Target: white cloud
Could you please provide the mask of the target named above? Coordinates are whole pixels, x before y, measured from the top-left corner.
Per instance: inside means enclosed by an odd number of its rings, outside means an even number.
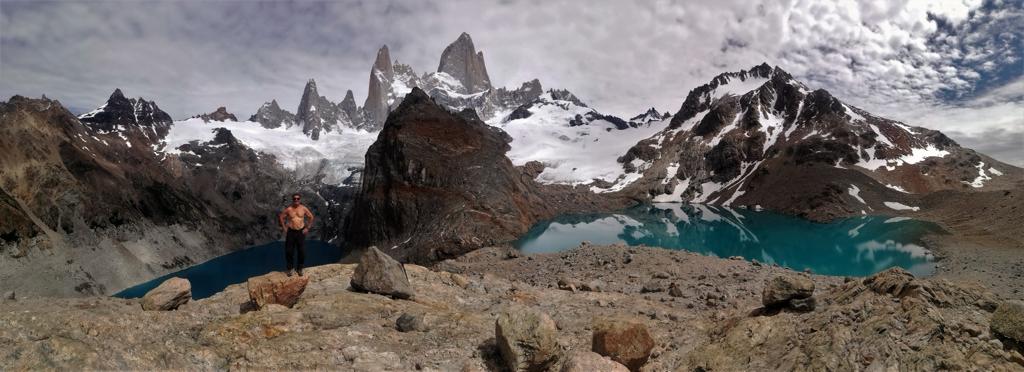
[[[511,87],[536,77],[547,87],[568,88],[601,111],[629,117],[650,107],[675,112],[688,91],[724,71],[746,68],[765,61],[782,67],[813,88],[825,88],[846,102],[917,125],[948,126],[939,129],[977,134],[996,128],[1020,133],[1019,121],[1012,121],[1014,101],[984,102],[976,97],[1011,66],[1019,67],[1023,12],[1019,3],[964,1],[745,1],[685,2],[665,0],[645,1],[457,1],[283,2],[112,2],[64,3],[0,2],[0,94],[49,95],[73,107],[88,109],[98,105],[117,86],[130,95],[153,99],[179,119],[223,105],[245,118],[265,101],[275,97],[285,108],[296,106],[305,80],[316,77],[321,93],[336,101],[350,88],[360,102],[365,95],[369,69],[379,45],[388,43],[393,57],[423,72],[435,69],[442,49],[464,31],[469,32],[484,55],[493,82]],[[941,117],[899,115],[911,108],[925,112],[949,112]],[[940,119],[959,116],[966,121],[958,125]]]

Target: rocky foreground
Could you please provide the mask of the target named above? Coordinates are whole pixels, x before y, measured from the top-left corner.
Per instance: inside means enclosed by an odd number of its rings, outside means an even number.
[[[429,268],[397,264],[384,271],[339,264],[310,268],[302,279],[273,274],[232,286],[210,298],[180,304],[181,296],[163,295],[174,311],[144,311],[144,301],[102,297],[71,299],[19,298],[0,301],[0,364],[6,369],[313,369],[385,371],[426,370],[503,370],[513,365],[521,369],[576,371],[633,369],[647,371],[682,370],[1024,370],[1021,345],[1024,305],[1001,301],[982,287],[964,287],[944,280],[917,279],[896,268],[867,278],[824,277],[740,260],[728,260],[660,249],[584,245],[568,252],[520,257],[508,248],[486,248]],[[378,268],[387,268],[387,258],[380,254],[366,261]]]

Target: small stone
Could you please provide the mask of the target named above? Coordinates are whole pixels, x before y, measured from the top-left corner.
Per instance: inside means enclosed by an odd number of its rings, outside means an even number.
[[[762,265],[759,261],[755,259],[751,259],[751,263],[753,266],[760,267]]]
[[[814,291],[814,283],[808,278],[799,275],[783,274],[779,274],[766,281],[762,294],[762,304],[768,307],[786,304],[789,300],[807,298],[812,296]]]
[[[640,275],[636,273],[629,273],[628,276],[628,278],[632,279],[636,279],[640,278]]]
[[[623,262],[624,264],[628,264],[634,261],[634,257],[633,254],[626,254],[624,257]]]
[[[289,308],[283,305],[274,303],[272,303],[264,306],[260,309],[261,311],[270,312],[280,312],[287,311]]]
[[[734,255],[729,257],[730,260],[742,260],[745,259],[741,256],[738,256]]]
[[[414,293],[403,265],[375,247],[370,247],[362,254],[351,281],[352,288],[361,292],[370,292],[390,296],[401,299],[407,299],[412,297]]]
[[[557,283],[557,287],[562,290],[570,290],[575,292],[579,286],[575,281],[570,278],[566,277],[559,278]]]
[[[668,279],[670,276],[671,275],[667,272],[663,271],[658,271],[653,274],[653,278],[658,279]]]
[[[495,323],[496,343],[506,367],[513,371],[540,371],[547,370],[556,365],[560,357],[561,349],[557,342],[557,331],[555,323],[548,315],[532,309],[518,308],[501,313]]]
[[[585,291],[596,292],[604,292],[606,287],[606,283],[599,279],[594,279],[582,285],[582,289]]]
[[[11,301],[16,301],[17,299],[16,292],[14,291],[10,291],[6,293],[5,292],[4,299]]]
[[[174,310],[191,300],[191,284],[187,279],[172,277],[144,295],[142,303],[142,309],[149,311],[165,311]]]
[[[593,326],[592,350],[601,355],[609,357],[613,360],[624,365],[632,371],[637,371],[648,361],[655,344],[647,328],[643,323],[623,318],[602,318],[595,318]]]
[[[468,285],[469,283],[469,279],[463,275],[455,273],[454,273],[450,275],[453,283],[458,286],[465,289]]]
[[[1018,301],[1007,301],[998,305],[992,316],[990,323],[991,330],[994,334],[1011,339],[1019,343],[1024,343],[1024,302]]]
[[[423,332],[429,330],[429,326],[428,326],[424,315],[420,314],[416,314],[402,313],[396,321],[396,329],[401,332],[409,332],[416,331]]]
[[[673,297],[684,297],[684,293],[681,287],[677,283],[673,282],[674,283],[670,283],[668,290],[669,295]]]
[[[249,278],[247,282],[248,292],[251,300],[258,308],[263,309],[268,305],[272,304],[276,304],[291,308],[298,300],[304,291],[309,281],[309,276],[289,276],[280,272],[272,272],[265,275]]]
[[[666,290],[665,286],[661,281],[651,280],[644,284],[641,290],[641,293],[651,293],[662,292]]]
[[[811,274],[812,272],[813,271],[809,268],[806,268],[802,271],[807,274]]]
[[[561,372],[628,372],[629,370],[623,365],[599,354],[588,351],[578,351],[569,355],[561,368]]]
[[[514,249],[510,249],[506,254],[506,258],[509,259],[513,259],[518,258],[520,257],[520,253],[518,250]]]
[[[813,311],[816,307],[816,301],[814,297],[809,297],[805,298],[799,299],[794,298],[789,300],[788,307],[793,310],[801,312],[808,312]]]

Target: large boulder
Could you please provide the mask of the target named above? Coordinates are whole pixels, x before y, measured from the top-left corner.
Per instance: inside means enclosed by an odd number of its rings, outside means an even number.
[[[815,288],[813,281],[806,277],[797,275],[787,274],[779,274],[766,281],[762,294],[762,302],[765,307],[775,307],[788,304],[792,299],[805,299],[812,296]]]
[[[165,311],[174,310],[191,300],[191,284],[187,279],[172,277],[144,295],[142,305],[143,309],[149,311]]]
[[[376,293],[402,299],[410,298],[415,294],[409,281],[408,276],[403,265],[375,247],[370,247],[362,254],[351,281],[352,288],[358,291]]]
[[[276,304],[288,307],[292,307],[298,300],[304,291],[309,281],[309,276],[288,276],[280,272],[272,272],[265,275],[249,278],[247,282],[248,291],[250,298],[261,310],[271,304]]]
[[[1018,301],[1008,301],[1000,304],[996,309],[991,319],[990,324],[992,332],[1000,336],[1011,339],[1018,343],[1024,345],[1024,302]]]
[[[512,371],[545,371],[551,369],[559,360],[561,351],[557,341],[557,332],[555,323],[548,315],[535,310],[524,308],[518,308],[501,313],[497,319],[495,328],[497,345],[507,368]]]
[[[422,89],[414,88],[390,114],[375,143],[367,150],[361,189],[353,204],[344,228],[346,244],[358,248],[373,246],[394,247],[387,252],[402,262],[430,263],[458,256],[473,250],[513,240],[521,236],[537,221],[554,215],[558,201],[545,202],[538,184],[523,176],[505,154],[510,148],[511,139],[506,133],[479,120],[471,110],[454,113],[437,104]]]
[[[599,354],[588,351],[576,352],[568,356],[561,369],[561,372],[628,372],[629,370],[623,365]]]
[[[601,355],[609,357],[613,360],[626,366],[632,371],[637,371],[647,362],[655,345],[646,325],[638,321],[622,318],[595,318],[593,326],[592,350]]]

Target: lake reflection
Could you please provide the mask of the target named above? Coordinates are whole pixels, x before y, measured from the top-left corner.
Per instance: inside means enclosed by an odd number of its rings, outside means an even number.
[[[930,275],[935,268],[933,255],[920,244],[921,237],[928,233],[941,231],[935,224],[901,217],[861,216],[825,223],[817,223],[777,213],[692,204],[666,203],[638,206],[619,213],[566,215],[536,225],[515,244],[523,253],[556,252],[577,246],[583,241],[599,244],[623,243],[635,246],[641,245],[685,250],[721,257],[739,256],[771,264],[775,263],[797,270],[810,269],[816,273],[828,275],[866,276],[894,266],[902,267],[916,275]]]

